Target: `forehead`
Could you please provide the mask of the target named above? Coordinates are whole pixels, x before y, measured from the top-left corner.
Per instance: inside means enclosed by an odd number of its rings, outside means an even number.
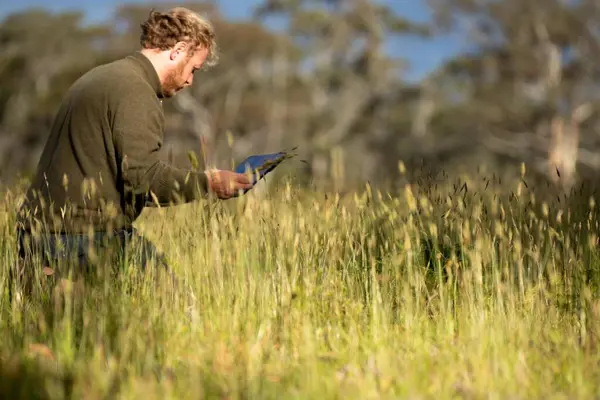
[[[204,62],[208,55],[208,49],[207,49],[203,47],[198,47],[195,51],[194,55],[191,57],[190,62],[197,65],[201,65]]]

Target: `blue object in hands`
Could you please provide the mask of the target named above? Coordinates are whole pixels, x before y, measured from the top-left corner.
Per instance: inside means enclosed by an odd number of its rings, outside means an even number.
[[[293,155],[287,152],[283,151],[282,152],[254,155],[247,158],[241,162],[236,166],[234,171],[237,173],[251,173],[252,184],[254,185],[272,171],[283,161],[289,158],[293,157]],[[246,193],[249,189],[242,192]]]

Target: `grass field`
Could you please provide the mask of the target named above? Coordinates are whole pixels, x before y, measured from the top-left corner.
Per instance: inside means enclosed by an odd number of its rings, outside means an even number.
[[[0,286],[0,397],[7,398],[165,399],[242,398],[348,399],[402,398],[579,399],[600,397],[598,337],[600,330],[600,261],[597,243],[599,228],[595,200],[583,196],[567,205],[560,198],[544,202],[536,198],[522,181],[508,184],[478,178],[467,182],[447,182],[431,188],[408,187],[390,196],[366,189],[357,195],[338,196],[284,189],[261,201],[251,196],[221,204],[194,204],[146,212],[138,227],[168,255],[180,283],[156,283],[133,268],[106,284],[82,285],[67,282],[56,286],[38,285],[30,298],[8,303],[8,269],[16,259],[11,228],[15,198],[8,195],[3,205]],[[40,273],[39,282],[50,280]]]

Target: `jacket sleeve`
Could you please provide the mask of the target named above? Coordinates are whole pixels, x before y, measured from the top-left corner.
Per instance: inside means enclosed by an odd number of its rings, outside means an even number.
[[[145,87],[121,90],[121,95],[115,102],[112,118],[113,136],[117,157],[120,163],[124,191],[126,196],[136,198],[143,196],[147,206],[156,203],[165,206],[186,203],[202,198],[207,194],[207,178],[203,171],[186,170],[175,167],[164,162],[159,157],[163,142],[164,116],[161,104],[152,91]]]

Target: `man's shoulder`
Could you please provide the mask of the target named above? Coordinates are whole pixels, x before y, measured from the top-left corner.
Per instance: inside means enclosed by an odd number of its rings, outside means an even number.
[[[128,110],[138,109],[163,110],[154,88],[147,77],[148,73],[137,58],[130,56],[126,56],[94,67],[89,70],[73,83],[66,96],[65,102],[76,109],[86,109],[103,110],[107,112],[114,112],[124,107]]]
[[[128,91],[133,89],[140,90],[152,90],[151,86],[146,81],[134,61],[131,57],[123,57],[104,64],[99,65],[94,67],[84,74],[80,80],[81,85],[98,85],[109,90],[111,92]]]

